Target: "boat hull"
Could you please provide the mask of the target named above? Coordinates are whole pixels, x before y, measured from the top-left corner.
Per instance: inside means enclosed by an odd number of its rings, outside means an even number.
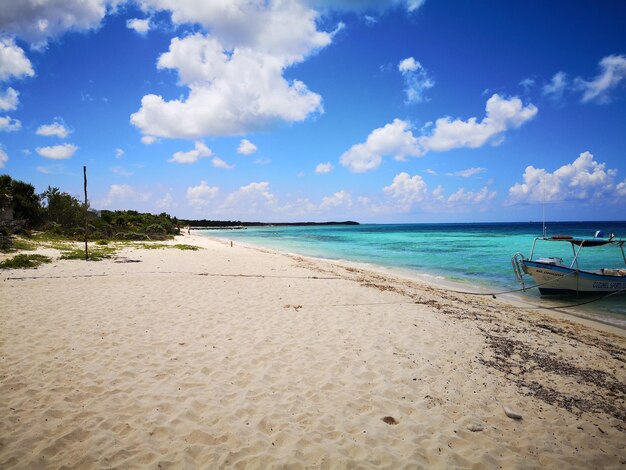
[[[538,289],[542,295],[570,295],[574,294],[597,295],[601,295],[613,293],[626,290],[626,277],[605,275],[584,271],[579,271],[563,266],[527,260],[523,260],[523,264],[524,272],[530,275],[539,286]]]

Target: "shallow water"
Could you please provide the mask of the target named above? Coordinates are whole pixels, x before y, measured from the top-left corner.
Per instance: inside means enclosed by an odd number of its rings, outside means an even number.
[[[418,275],[436,276],[458,282],[476,284],[498,291],[520,288],[511,268],[511,257],[517,252],[529,256],[534,237],[542,235],[542,223],[482,223],[478,224],[420,224],[284,227],[258,227],[241,230],[220,230],[198,231],[199,234],[228,238],[279,250],[328,259],[341,259],[395,269],[407,270]],[[602,230],[607,235],[612,232],[619,238],[626,238],[626,222],[554,222],[546,224],[548,236],[561,235],[592,237],[597,230]],[[626,294],[603,299],[577,308],[579,313],[626,328]],[[615,246],[583,249],[579,262],[580,269],[625,266],[621,253]],[[534,258],[541,256],[561,257],[567,265],[573,257],[570,243],[545,243],[535,249]],[[544,303],[534,288],[522,294]],[[572,297],[555,302],[564,305],[576,303],[576,299]],[[527,285],[532,285],[532,280],[527,276]]]

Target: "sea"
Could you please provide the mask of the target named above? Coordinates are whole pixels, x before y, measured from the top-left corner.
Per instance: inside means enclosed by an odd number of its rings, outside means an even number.
[[[237,230],[197,230],[200,234],[312,257],[353,262],[448,285],[454,285],[456,290],[473,290],[498,293],[521,288],[513,272],[511,258],[518,251],[528,258],[535,237],[542,236],[544,228],[543,222],[523,223],[373,224],[349,225],[278,226],[249,227]],[[590,302],[588,297],[570,297],[559,299],[541,297],[535,288],[515,294],[532,305],[543,307],[557,307],[560,312],[581,316],[626,328],[626,295],[614,295]],[[608,237],[612,232],[616,238],[626,239],[626,221],[597,222],[545,222],[547,236],[566,235],[577,237],[593,237],[598,230]],[[581,269],[626,267],[621,251],[615,246],[582,249],[578,264]],[[537,244],[534,256],[561,257],[568,266],[574,256],[569,243],[549,243]],[[532,286],[534,281],[528,276],[524,276],[526,286]],[[569,305],[589,302],[575,307]]]

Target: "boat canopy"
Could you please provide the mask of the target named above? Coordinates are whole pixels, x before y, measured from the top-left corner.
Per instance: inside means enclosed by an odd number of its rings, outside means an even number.
[[[609,244],[614,244],[619,246],[623,246],[626,240],[616,239],[609,239],[587,238],[576,238],[569,236],[555,236],[551,237],[537,237],[538,240],[554,241],[563,242],[568,242],[574,245],[588,247],[594,247],[601,246]]]

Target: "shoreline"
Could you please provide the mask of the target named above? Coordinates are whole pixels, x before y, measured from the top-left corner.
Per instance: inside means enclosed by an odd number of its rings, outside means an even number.
[[[340,264],[373,271],[385,275],[396,276],[423,283],[436,288],[452,290],[454,292],[472,295],[491,295],[486,284],[477,283],[470,280],[458,281],[433,274],[414,271],[397,267],[391,267],[343,259],[328,258],[303,254],[295,252],[281,250],[257,244],[236,240],[238,245],[249,248],[265,250],[276,253],[302,257],[317,261]],[[507,304],[527,309],[537,309],[561,319],[577,321],[587,326],[593,327],[626,337],[626,321],[620,324],[587,314],[584,310],[579,310],[574,307],[565,309],[552,299],[537,297],[529,297],[519,293],[502,292],[499,288],[495,293],[499,300],[504,300]],[[194,236],[205,237],[218,242],[227,244],[232,241],[226,237],[221,237],[207,234]],[[538,302],[542,302],[548,305],[539,305]]]
[[[0,465],[4,468],[62,467],[296,467],[425,468],[476,467],[507,468],[560,466],[618,468],[626,462],[626,389],[626,340],[623,336],[506,303],[449,292],[416,280],[359,267],[216,240],[198,235],[184,235],[164,244],[188,243],[203,248],[198,251],[144,248],[140,245],[123,248],[115,258],[94,262],[61,259],[33,270],[1,271],[1,288],[9,300],[0,309],[3,380],[0,384]]]

